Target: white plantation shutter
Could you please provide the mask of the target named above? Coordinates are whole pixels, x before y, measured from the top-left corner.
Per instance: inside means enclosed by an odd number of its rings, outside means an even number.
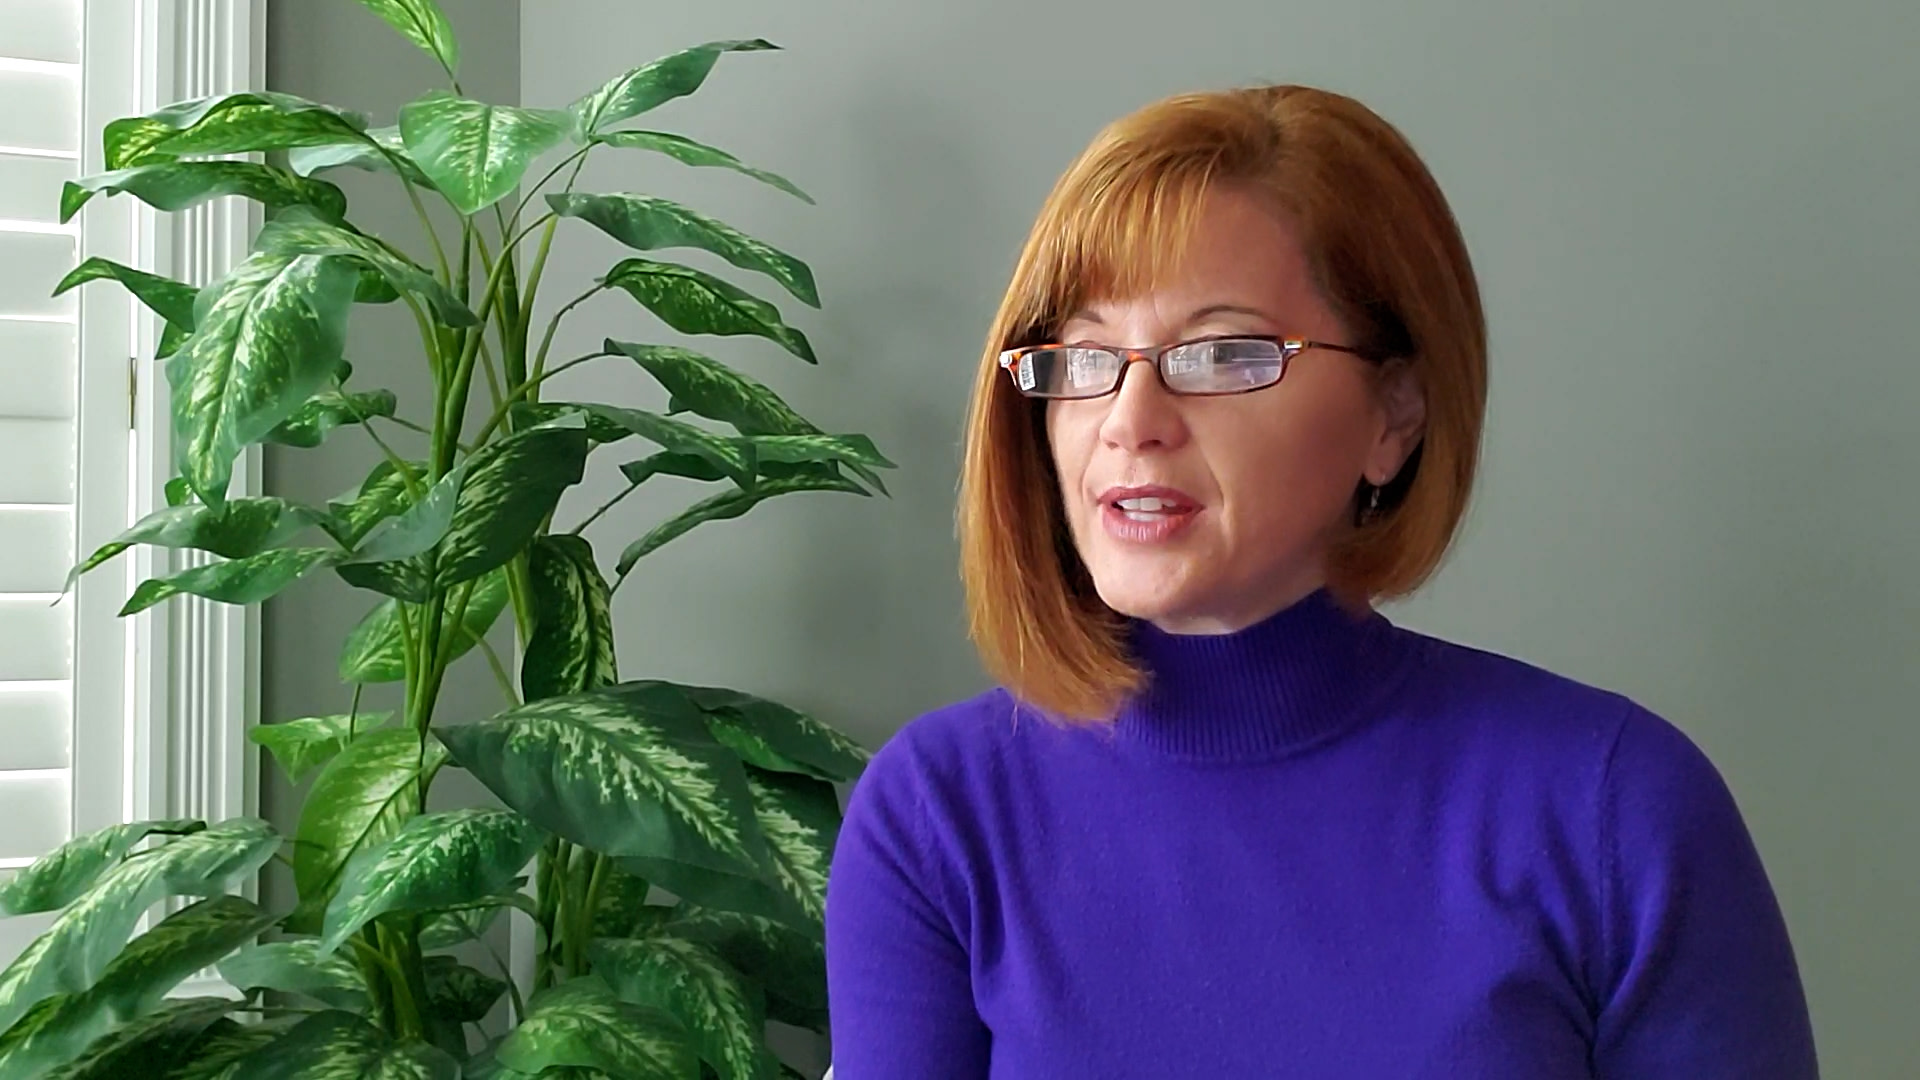
[[[75,625],[73,597],[54,603],[74,557],[79,489],[79,305],[72,294],[55,299],[48,292],[78,260],[79,229],[56,223],[60,181],[78,174],[82,137],[82,0],[3,0],[0,4],[0,869],[22,865],[66,839],[72,827]]]

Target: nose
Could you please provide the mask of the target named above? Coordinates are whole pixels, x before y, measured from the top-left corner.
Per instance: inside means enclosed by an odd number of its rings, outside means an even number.
[[[1165,387],[1154,363],[1144,357],[1131,357],[1123,372],[1119,388],[1107,398],[1108,410],[1101,424],[1100,437],[1108,447],[1128,452],[1174,449],[1185,443],[1188,434],[1179,399]]]

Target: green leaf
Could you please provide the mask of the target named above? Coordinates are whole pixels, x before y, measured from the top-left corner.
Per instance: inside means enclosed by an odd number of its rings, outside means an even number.
[[[569,121],[564,113],[488,104],[435,91],[402,107],[398,120],[404,144],[416,164],[462,214],[471,215],[503,198],[518,186],[532,159],[566,139]]]
[[[223,1017],[217,1020],[194,1041],[183,1056],[170,1070],[160,1074],[148,1073],[156,1080],[230,1080],[242,1059],[280,1037],[292,1024],[285,1018],[242,1024]]]
[[[604,349],[629,356],[666,389],[677,405],[706,418],[729,424],[746,436],[812,434],[819,431],[766,386],[696,351],[676,346],[638,344],[606,339]]]
[[[242,991],[262,989],[302,995],[330,1006],[356,1012],[367,1011],[369,1003],[365,985],[359,972],[351,962],[339,954],[320,955],[317,938],[297,938],[247,947],[218,964],[221,978]]]
[[[504,802],[546,830],[605,854],[655,856],[751,876],[768,865],[741,765],[709,737],[700,714],[676,693],[645,685],[623,684],[605,689],[532,702],[477,722],[435,729],[453,757]]]
[[[151,1011],[181,982],[253,939],[278,919],[244,897],[225,895],[202,900],[173,913],[130,943],[107,967],[91,992],[116,1017],[124,1021]]]
[[[345,561],[350,565],[400,561],[414,558],[432,549],[446,534],[451,525],[465,469],[464,464],[453,469],[427,490],[424,497],[398,514],[384,519],[366,533],[355,546],[352,557]]]
[[[469,903],[436,911],[423,919],[419,937],[421,948],[425,950],[452,948],[470,940],[481,939],[491,925],[506,908],[517,908],[527,911],[530,916],[538,918],[533,898],[519,891],[508,891]],[[516,878],[516,889],[524,884],[524,880]]]
[[[171,895],[207,896],[221,893],[233,882],[254,871],[273,853],[279,841],[265,821],[235,818],[119,861],[65,908],[52,924],[0,973],[0,1029],[13,1024],[34,1000],[52,993],[80,993],[92,986],[124,943],[142,914],[158,900]]]
[[[439,545],[433,585],[442,589],[480,576],[506,563],[529,543],[566,488],[581,481],[588,447],[584,425],[575,419],[567,418],[517,432],[483,446],[467,462],[450,529]]]
[[[328,388],[311,399],[290,417],[267,434],[265,442],[304,448],[318,447],[332,429],[375,417],[392,418],[397,408],[397,400],[393,392],[385,389],[350,393]]]
[[[499,1044],[494,1055],[500,1063],[518,1072],[534,1076],[561,1067],[597,1069],[623,1080],[684,1080],[699,1074],[697,1059],[682,1028],[668,1013],[617,1000],[602,980],[592,976],[570,980],[545,992],[531,1003],[528,1017]]]
[[[208,551],[227,559],[245,558],[281,544],[323,519],[319,511],[276,497],[230,499],[219,509],[193,504],[159,508],[103,546],[69,572],[67,584],[138,543],[173,548],[187,548]]]
[[[687,334],[754,335],[770,339],[808,363],[818,363],[809,342],[800,331],[785,324],[774,306],[723,280],[690,267],[632,257],[617,264],[602,281],[606,286],[623,289],[674,329]]]
[[[393,716],[392,711],[358,714],[343,714],[296,719],[252,727],[247,732],[248,740],[265,748],[275,759],[291,783],[299,783],[338,754],[355,738],[370,731],[382,728]]]
[[[423,958],[422,972],[427,992],[427,1009],[432,1016],[455,1023],[480,1023],[507,989],[507,983],[458,961],[452,957],[443,955]]]
[[[738,518],[759,503],[779,495],[815,491],[837,491],[864,495],[869,494],[855,482],[831,473],[819,472],[780,477],[764,477],[756,482],[751,490],[733,490],[704,499],[630,544],[622,553],[616,567],[616,577],[623,578],[641,558],[697,526],[710,521]]]
[[[680,51],[624,73],[576,101],[569,108],[573,118],[575,137],[583,141],[613,125],[648,111],[670,100],[691,94],[699,88],[719,57],[726,52],[771,50],[779,47],[760,39],[712,42]]]
[[[879,452],[869,437],[861,434],[815,434],[757,435],[749,437],[760,461],[769,463],[810,464],[844,463],[872,468],[892,468],[897,467]]]
[[[271,211],[297,205],[311,206],[327,219],[340,220],[346,212],[346,198],[339,188],[324,181],[306,178],[287,170],[245,161],[219,160],[211,161],[162,161],[113,171],[66,182],[61,196],[60,221],[67,222],[98,193],[126,193],[161,211],[171,212],[186,209],[222,196],[238,195],[261,203]]]
[[[296,173],[305,176],[329,169],[345,167],[372,172],[396,173],[396,167],[414,185],[431,188],[431,183],[407,155],[399,129],[397,125],[365,130],[363,138],[326,145],[294,148],[288,151],[288,165]]]
[[[817,308],[821,305],[813,275],[803,262],[723,222],[666,199],[634,194],[594,194],[550,193],[546,201],[557,216],[584,219],[629,246],[641,250],[689,247],[714,253],[735,266],[771,277],[804,303]]]
[[[390,728],[363,734],[320,770],[303,806],[293,850],[293,872],[303,908],[290,919],[288,928],[297,932],[318,929],[318,917],[336,894],[343,868],[359,851],[378,847],[415,814],[424,785],[448,758],[439,743],[429,739],[423,747],[414,731]]]
[[[114,1030],[91,1045],[79,1058],[47,1075],[47,1080],[126,1080],[130,1077],[158,1077],[182,1066],[194,1056],[207,1030],[241,1003],[222,998],[188,998],[172,1002],[161,1009]]]
[[[422,1042],[394,1042],[367,1021],[346,1012],[330,1011],[310,1016],[280,1038],[242,1061],[232,1080],[457,1080],[460,1070],[457,1061],[443,1051]]]
[[[682,904],[666,929],[675,936],[704,944],[735,969],[766,990],[769,1016],[805,1027],[816,1027],[828,1005],[824,945],[820,937],[804,933],[779,921],[751,914],[693,907]]]
[[[629,482],[636,486],[656,475],[668,475],[704,482],[716,482],[727,478],[726,474],[707,459],[696,455],[661,451],[646,458],[621,464],[620,469]]]
[[[775,870],[773,879],[787,897],[797,902],[816,925],[823,919],[829,869],[841,819],[837,797],[831,784],[804,776],[749,769],[748,776],[756,817],[770,849]]]
[[[524,699],[535,700],[597,689],[618,682],[608,584],[598,571],[589,542],[576,535],[536,536],[528,554],[535,626],[526,646],[520,674]]]
[[[101,875],[120,862],[131,848],[149,835],[179,835],[204,829],[203,822],[187,819],[170,819],[113,825],[76,837],[17,872],[9,881],[0,886],[0,914],[18,915],[50,911],[66,906],[87,891]]]
[[[675,686],[705,712],[716,739],[741,754],[748,763],[775,771],[797,771],[835,782],[851,782],[859,776],[871,756],[867,749],[837,730],[798,710],[736,690],[694,686]],[[769,761],[787,761],[787,768]]]
[[[243,605],[258,604],[272,597],[314,569],[338,560],[340,553],[332,549],[304,548],[277,548],[247,557],[195,567],[167,578],[144,581],[119,612],[123,616],[138,612],[179,594],[190,594],[224,603]]]
[[[143,304],[164,320],[168,337],[164,336],[156,358],[164,359],[173,354],[195,327],[195,303],[199,290],[193,286],[132,268],[98,256],[93,256],[81,262],[56,285],[52,295],[58,296],[84,283],[105,279],[118,281]]]
[[[257,251],[284,256],[314,255],[346,258],[379,274],[396,289],[426,299],[441,324],[458,328],[478,326],[478,318],[448,287],[434,278],[432,274],[389,246],[343,225],[330,222],[297,207],[279,215],[262,228],[255,242]]]
[[[512,430],[518,431],[568,418],[584,418],[588,443],[594,445],[613,443],[632,437],[633,433],[617,424],[586,411],[585,405],[562,402],[527,402],[523,400],[509,405],[509,416]]]
[[[646,903],[651,889],[650,883],[617,867],[611,867],[603,872],[602,887],[594,914],[591,936],[620,938],[644,936],[665,923],[677,911],[675,907]]]
[[[409,40],[436,59],[450,77],[457,77],[459,62],[459,47],[449,21],[433,0],[359,0],[362,4],[377,14]]]
[[[690,166],[719,167],[730,169],[766,183],[811,204],[815,201],[798,187],[779,175],[747,165],[725,151],[676,134],[643,130],[608,131],[592,137],[592,142],[625,148],[645,149],[668,155]]]
[[[232,462],[243,448],[262,439],[338,373],[342,359],[346,323],[358,275],[352,263],[336,257],[256,253],[198,297],[195,332],[166,365],[173,396],[173,416],[185,475],[202,502],[217,507],[224,499]]]
[[[764,1046],[765,1011],[761,994],[703,945],[662,931],[641,940],[602,939],[591,944],[589,954],[594,968],[624,1001],[659,1007],[675,1017],[687,1030],[699,1056],[725,1080],[764,1080],[775,1075],[776,1063]]]
[[[186,155],[220,155],[335,143],[363,138],[364,118],[285,93],[251,92],[207,97],[170,105],[144,117],[123,118],[107,123],[102,137],[107,168],[122,169],[147,160],[165,160]]]
[[[538,829],[517,813],[503,810],[470,808],[421,815],[407,820],[391,838],[379,846],[364,847],[343,867],[337,892],[326,912],[321,950],[330,951],[368,922],[386,913],[455,905],[500,892],[523,869],[545,839]]]
[[[405,678],[405,640],[396,601],[389,598],[375,607],[349,635],[343,647],[339,663],[340,676],[344,682],[360,684],[398,681]],[[504,609],[509,598],[507,571],[502,567],[482,577],[471,594],[454,643],[451,658],[457,659],[473,649],[489,631]]]
[[[166,482],[163,488],[164,499],[168,506],[173,507],[187,505],[193,500],[193,496],[190,485],[182,477],[174,477]]]
[[[654,413],[595,403],[582,403],[574,407],[632,434],[649,440],[672,452],[704,458],[742,486],[751,485],[756,470],[755,455],[750,445],[739,440],[721,436],[691,424]]]
[[[376,523],[403,511],[412,504],[405,477],[390,460],[382,460],[369,474],[366,480],[354,490],[329,501],[328,508],[333,519],[328,531],[345,547],[356,548]],[[427,467],[423,462],[408,463],[416,482],[424,486]]]

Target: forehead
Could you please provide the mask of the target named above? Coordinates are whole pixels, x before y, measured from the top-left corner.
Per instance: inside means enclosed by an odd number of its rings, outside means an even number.
[[[1063,324],[1152,321],[1161,325],[1180,322],[1191,313],[1220,308],[1249,309],[1276,320],[1314,302],[1316,296],[1308,261],[1294,219],[1267,198],[1241,188],[1215,187],[1197,201],[1182,233],[1156,235],[1157,248],[1145,252],[1121,244],[1108,249],[1108,258],[1131,260],[1124,265],[1086,265],[1073,278],[1081,287],[1062,310]]]

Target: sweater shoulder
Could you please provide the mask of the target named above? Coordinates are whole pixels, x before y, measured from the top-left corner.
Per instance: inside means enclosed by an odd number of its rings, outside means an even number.
[[[1590,749],[1596,742],[1609,749],[1628,722],[1665,723],[1625,693],[1582,681],[1510,655],[1434,637],[1417,634],[1427,655],[1413,697],[1421,711],[1461,723],[1484,726],[1501,735],[1528,741],[1569,742]]]
[[[966,784],[970,776],[991,771],[987,763],[1005,753],[1005,746],[1021,725],[1041,722],[1037,717],[1029,717],[1008,692],[998,687],[935,709],[914,718],[898,730],[874,754],[855,787],[853,801],[876,800],[892,803],[908,799],[920,802]]]

